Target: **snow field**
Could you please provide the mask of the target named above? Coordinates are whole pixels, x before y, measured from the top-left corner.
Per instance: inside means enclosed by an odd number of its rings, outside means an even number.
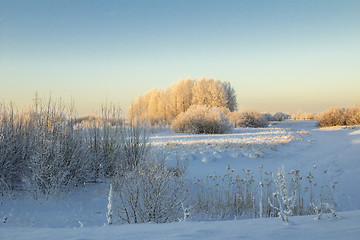
[[[338,181],[335,199],[338,205],[336,209],[339,218],[335,219],[326,214],[319,220],[314,220],[314,216],[290,217],[288,226],[277,218],[256,219],[213,222],[205,222],[191,221],[162,224],[117,225],[107,226],[107,194],[109,190],[109,184],[105,183],[80,187],[62,198],[38,201],[29,200],[26,195],[19,193],[1,196],[0,215],[2,222],[0,226],[0,239],[162,239],[283,239],[287,238],[298,239],[358,239],[360,232],[360,186],[356,183],[360,183],[360,127],[340,127],[323,129],[315,128],[315,121],[284,121],[263,129],[235,129],[233,133],[218,135],[199,135],[177,134],[166,132],[151,134],[150,139],[155,150],[163,153],[170,165],[179,160],[187,163],[186,179],[200,178],[204,179],[208,176],[225,176],[229,164],[236,174],[244,169],[256,172],[262,164],[264,171],[276,173],[283,164],[287,173],[297,168],[304,177],[311,171],[319,186]],[[259,181],[257,176],[255,182]]]
[[[30,240],[37,239],[65,239],[69,240],[82,239],[90,240],[101,239],[124,239],[128,240],[137,239],[154,239],[158,240],[177,239],[181,240],[200,239],[214,240],[221,239],[261,239],[265,240],[269,239],[291,239],[295,240],[312,239],[319,239],[336,240],[340,239],[353,240],[359,239],[360,231],[360,211],[352,211],[339,213],[339,218],[335,219],[326,214],[322,220],[314,220],[313,216],[291,217],[288,225],[283,224],[280,219],[269,218],[265,219],[255,219],[212,222],[182,222],[162,224],[150,224],[118,225],[110,226],[106,225],[91,227],[61,228],[26,228],[14,227],[0,228],[0,232],[2,239],[26,239]]]

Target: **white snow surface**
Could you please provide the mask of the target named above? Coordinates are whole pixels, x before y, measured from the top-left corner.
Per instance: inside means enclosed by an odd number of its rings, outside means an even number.
[[[287,225],[277,218],[236,220],[215,222],[204,222],[184,221],[162,224],[107,225],[107,202],[109,187],[108,183],[92,184],[76,189],[57,200],[31,200],[28,195],[21,193],[13,193],[0,196],[0,239],[289,239],[360,239],[360,127],[317,128],[315,121],[288,121],[275,123],[268,128],[258,129],[235,129],[232,133],[217,135],[201,135],[177,134],[170,132],[162,132],[150,135],[150,139],[154,150],[162,153],[170,165],[178,160],[187,164],[187,178],[202,177],[213,174],[223,175],[228,165],[236,171],[250,169],[255,172],[261,164],[265,170],[276,172],[283,164],[287,172],[293,169],[299,169],[304,175],[311,170],[320,180],[324,169],[327,173],[325,181],[338,181],[336,198],[338,219],[325,215],[319,220],[314,220],[314,216],[290,217]]]
[[[22,228],[16,227],[0,228],[1,239],[68,239],[85,239],[89,240],[96,239],[159,239],[220,239],[290,239],[294,240],[313,239],[323,239],[332,240],[345,239],[349,240],[354,239],[359,239],[360,233],[360,211],[352,211],[339,213],[339,218],[335,219],[326,215],[321,220],[314,220],[313,216],[290,217],[290,222],[286,225],[279,219],[270,218],[213,222],[181,222],[162,224],[147,224],[108,226],[108,225],[92,227],[64,228]]]

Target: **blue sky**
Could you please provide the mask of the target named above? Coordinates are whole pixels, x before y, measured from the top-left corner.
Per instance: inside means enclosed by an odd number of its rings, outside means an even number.
[[[51,94],[55,98],[61,97],[68,102],[73,99],[79,114],[90,113],[106,101],[119,104],[125,111],[130,103],[137,95],[155,88],[166,88],[181,78],[199,78],[203,76],[230,82],[237,92],[240,110],[249,109],[272,112],[276,111],[295,112],[300,109],[307,112],[322,111],[331,106],[351,106],[360,102],[360,1],[272,0],[203,1],[199,0],[165,1],[156,0],[140,1],[54,0],[35,1],[0,0],[0,99],[6,102],[12,100],[20,107],[29,106],[36,90],[44,98]]]

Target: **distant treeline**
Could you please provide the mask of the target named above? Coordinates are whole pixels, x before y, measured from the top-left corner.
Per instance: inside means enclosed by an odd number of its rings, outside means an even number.
[[[343,126],[349,126],[360,125],[360,103],[358,105],[346,108],[344,107],[331,107],[324,111],[320,113],[308,113],[298,112],[292,115],[290,119],[297,120],[318,120],[320,127]]]

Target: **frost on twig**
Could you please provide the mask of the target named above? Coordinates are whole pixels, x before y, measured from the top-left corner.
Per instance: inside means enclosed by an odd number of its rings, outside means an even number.
[[[108,201],[107,210],[108,208],[107,215],[107,221],[110,226],[113,222],[113,208],[112,206],[113,202],[112,204],[113,192],[113,188],[112,184],[110,184],[110,188],[108,196]]]
[[[269,200],[269,205],[276,209],[278,212],[279,217],[286,223],[288,222],[288,216],[292,216],[294,211],[293,211],[296,205],[296,192],[292,190],[291,197],[288,191],[288,190],[284,166],[282,166],[280,170],[279,168],[277,175],[277,179],[273,174],[273,179],[276,186],[276,190],[273,194],[274,199],[276,199],[278,203],[279,207],[275,207]]]
[[[186,221],[187,219],[190,215],[190,209],[189,208],[185,208],[183,203],[181,204],[184,216],[183,221]]]

